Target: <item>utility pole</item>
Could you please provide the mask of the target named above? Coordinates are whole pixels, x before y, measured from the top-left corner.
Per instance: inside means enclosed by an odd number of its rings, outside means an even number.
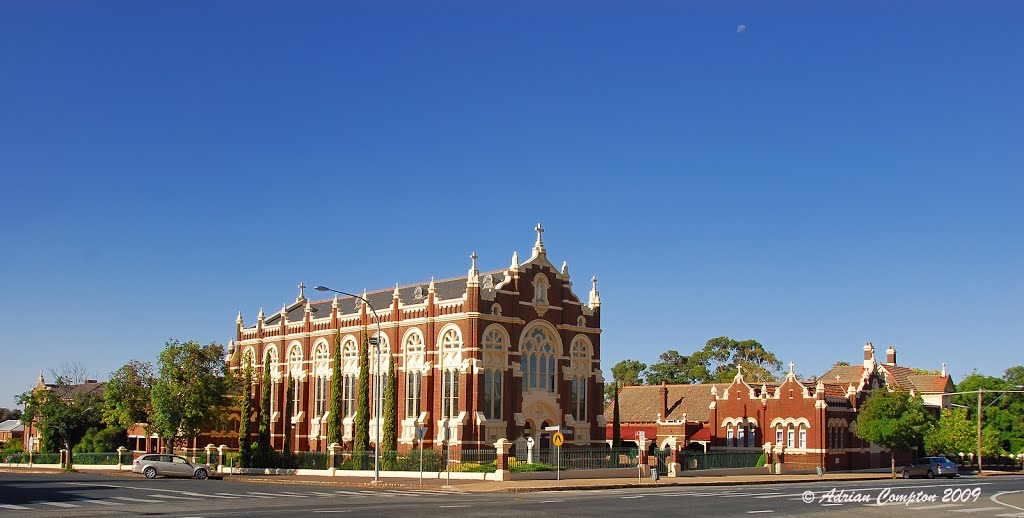
[[[978,466],[978,475],[983,475],[982,464],[982,416],[983,406],[982,408],[983,394],[984,390],[980,389],[978,392],[977,438]]]

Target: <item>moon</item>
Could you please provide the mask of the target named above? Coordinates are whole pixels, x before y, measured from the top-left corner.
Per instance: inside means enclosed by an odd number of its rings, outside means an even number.
[[[746,25],[742,24],[741,24],[736,28],[736,32],[738,33],[742,33],[746,31],[747,27]]]

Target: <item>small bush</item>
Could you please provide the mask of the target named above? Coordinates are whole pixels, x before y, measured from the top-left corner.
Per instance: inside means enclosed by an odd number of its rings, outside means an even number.
[[[762,453],[758,459],[756,463],[756,467],[764,467],[766,464],[766,459],[767,461],[766,455]]]
[[[536,472],[557,471],[558,469],[556,466],[544,463],[538,462],[531,464],[523,462],[520,462],[511,467],[510,471],[521,472]]]

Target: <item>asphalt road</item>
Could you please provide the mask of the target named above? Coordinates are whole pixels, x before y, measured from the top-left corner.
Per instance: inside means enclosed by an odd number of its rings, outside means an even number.
[[[343,487],[332,485],[267,484],[230,480],[194,480],[129,478],[87,474],[38,474],[0,473],[0,516],[50,517],[55,516],[99,516],[252,517],[349,515],[360,516],[604,516],[739,516],[762,515],[797,516],[855,516],[862,518],[878,516],[975,516],[1024,517],[1024,476],[967,477],[951,480],[878,480],[858,482],[829,482],[701,487],[654,487],[608,490],[584,490],[519,493],[464,493],[458,491]]]

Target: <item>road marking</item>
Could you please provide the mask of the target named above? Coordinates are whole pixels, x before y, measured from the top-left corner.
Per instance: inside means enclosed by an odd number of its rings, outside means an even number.
[[[128,502],[147,503],[167,503],[161,500],[143,499],[129,497],[125,497],[113,496],[112,499],[128,501]]]
[[[958,507],[962,505],[957,503],[948,503],[944,504],[939,504],[928,506],[920,506],[916,505],[912,506],[907,506],[907,510],[912,510],[916,511],[923,510],[931,510],[952,507]]]
[[[247,492],[246,496],[254,498],[258,498],[269,499],[275,498],[277,495],[267,493],[255,492]]]
[[[302,493],[283,491],[278,495],[280,496],[301,497],[309,497],[309,493]]]
[[[9,504],[0,504],[0,508],[8,509],[13,510],[29,510],[32,508],[17,505]]]
[[[470,507],[470,505],[441,505],[440,508],[466,508]]]
[[[951,512],[962,513],[971,513],[988,511],[999,510],[1003,510],[1003,507],[985,507],[983,508],[973,508],[963,509],[951,510]]]
[[[223,498],[234,499],[248,497],[251,495],[238,494],[226,493],[215,493],[208,495],[199,495],[202,496],[207,496]]]
[[[545,500],[538,503],[561,503],[564,501],[562,500]]]
[[[36,504],[45,505],[64,508],[77,508],[81,506],[64,502],[36,501],[31,503]]]
[[[318,492],[309,492],[309,494],[314,495],[325,497],[334,497],[335,495],[330,493]]]
[[[825,503],[820,505],[824,507],[833,506],[841,506],[845,504],[839,503]]]
[[[1024,517],[1024,513],[1003,513],[1005,514],[1000,514],[994,516],[1005,518],[1017,518]]]
[[[148,496],[156,498],[170,499],[179,500],[190,500],[194,501],[197,500],[201,500],[200,498],[192,497],[186,497],[174,495],[158,494],[146,495]]]
[[[1017,490],[1013,491],[1007,491],[999,492],[989,497],[994,503],[1015,509],[1019,510],[1024,511],[1024,508],[1002,502],[998,500],[998,497],[1007,494],[1015,493],[1019,493],[1021,490]]]
[[[189,492],[183,491],[181,494],[203,498],[215,498],[228,499],[239,498],[235,496],[223,496],[216,494],[205,494],[193,492]]]
[[[120,502],[113,502],[101,500],[83,498],[79,498],[74,500],[76,501],[90,503],[102,505],[112,506],[117,505],[124,505]]]
[[[351,496],[356,497],[363,497],[367,496],[357,492],[353,491],[349,491],[339,490],[334,492],[337,494],[342,494]]]
[[[775,511],[771,510],[756,510],[754,511],[747,511],[747,514],[768,513],[772,513]]]
[[[346,513],[351,512],[351,510],[316,510],[315,513]]]
[[[622,499],[635,499],[642,498],[646,495],[635,495],[633,496],[627,496],[619,497]]]

